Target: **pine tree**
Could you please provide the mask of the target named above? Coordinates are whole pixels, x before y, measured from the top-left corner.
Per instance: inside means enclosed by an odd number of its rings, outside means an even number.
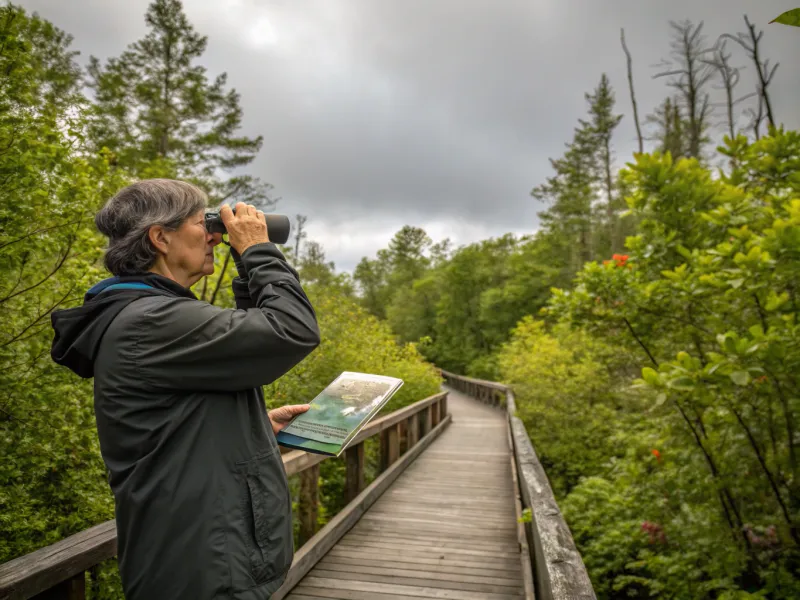
[[[96,148],[108,147],[114,154],[118,165],[141,177],[157,175],[171,175],[196,181],[208,190],[216,200],[246,200],[268,207],[270,186],[251,176],[239,176],[222,180],[219,175],[250,164],[261,147],[262,137],[251,138],[237,134],[242,118],[239,94],[233,89],[227,90],[227,76],[224,72],[210,82],[205,68],[197,63],[207,48],[207,37],[198,34],[186,17],[180,0],[153,0],[144,17],[149,30],[145,37],[130,45],[126,51],[103,65],[93,56],[88,69],[90,86],[94,91],[95,113],[90,132]]]
[[[674,159],[691,156],[689,137],[687,133],[689,125],[683,115],[678,100],[667,97],[652,115],[648,116],[647,122],[656,126],[656,131],[649,139],[656,141],[656,149],[660,152],[665,153],[669,152]]]
[[[540,200],[552,202],[550,208],[538,214],[546,228],[565,241],[570,255],[569,268],[574,272],[580,268],[581,264],[592,259],[592,219],[593,205],[596,197],[595,188],[597,181],[595,155],[596,146],[590,130],[585,126],[576,129],[572,143],[567,145],[567,150],[563,157],[558,159],[549,159],[556,174],[532,190],[531,195]]]
[[[618,217],[621,207],[615,192],[615,183],[612,173],[613,152],[611,142],[614,131],[622,119],[623,115],[614,114],[615,96],[607,76],[603,74],[599,83],[593,93],[584,95],[589,105],[590,121],[580,120],[581,126],[586,130],[594,145],[596,178],[600,181],[605,197],[605,216],[609,242],[612,251],[622,250],[622,242],[619,238],[621,232],[618,222]]]

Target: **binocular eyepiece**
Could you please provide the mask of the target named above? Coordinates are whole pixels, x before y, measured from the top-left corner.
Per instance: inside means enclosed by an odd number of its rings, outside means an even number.
[[[269,239],[272,242],[278,244],[285,244],[289,240],[291,225],[288,216],[277,214],[265,214],[265,218],[267,226]],[[205,213],[205,224],[206,230],[210,233],[228,233],[221,217],[219,211],[209,211]],[[235,208],[232,207],[233,211],[235,215]]]

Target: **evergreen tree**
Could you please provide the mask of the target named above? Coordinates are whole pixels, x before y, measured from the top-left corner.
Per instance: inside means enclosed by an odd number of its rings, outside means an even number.
[[[426,254],[432,243],[425,231],[419,227],[403,226],[394,236],[389,244],[390,274],[388,278],[389,283],[395,291],[400,287],[408,286],[416,279],[420,278],[429,267],[430,261]]]
[[[251,163],[261,146],[263,137],[251,138],[237,134],[242,118],[239,94],[233,89],[227,90],[227,76],[224,72],[210,82],[205,68],[197,63],[207,48],[207,37],[198,34],[186,17],[180,0],[153,0],[144,17],[149,30],[145,37],[129,46],[119,57],[110,59],[104,66],[93,56],[88,69],[91,87],[95,95],[95,114],[90,131],[91,139],[98,148],[107,147],[114,153],[117,164],[142,177],[164,174],[194,180],[208,190],[216,200],[256,202],[265,207],[271,204],[268,185],[250,176],[233,177],[222,181],[220,175]]]
[[[597,179],[596,170],[596,144],[590,127],[585,123],[575,130],[573,141],[567,145],[567,150],[563,157],[558,159],[549,159],[556,174],[532,190],[531,195],[537,199],[551,203],[550,208],[538,214],[547,232],[556,233],[558,238],[564,241],[568,252],[568,268],[574,273],[583,263],[592,260],[592,217]]]
[[[348,274],[335,274],[335,262],[327,260],[322,245],[315,241],[307,241],[304,251],[299,259],[298,270],[301,279],[304,285],[312,285],[325,288],[336,288],[337,292],[348,297],[353,296],[353,288],[351,280]]]
[[[687,131],[689,126],[684,117],[679,104],[677,100],[667,97],[652,115],[648,116],[647,121],[656,126],[656,130],[650,139],[656,141],[656,149],[660,152],[665,153],[669,152],[674,159],[691,156]]]
[[[590,121],[580,121],[581,125],[592,139],[595,146],[595,164],[596,174],[605,195],[605,216],[608,241],[612,251],[618,251],[622,249],[621,231],[618,221],[618,215],[622,207],[615,193],[615,182],[612,173],[613,153],[611,143],[614,131],[624,115],[614,114],[615,96],[607,76],[603,74],[599,83],[592,94],[586,94],[586,99],[589,104]]]

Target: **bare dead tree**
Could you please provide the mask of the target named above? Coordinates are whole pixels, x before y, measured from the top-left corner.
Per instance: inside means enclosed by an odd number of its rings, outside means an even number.
[[[299,265],[301,241],[307,237],[305,229],[305,224],[307,221],[307,216],[298,214],[296,217],[295,249],[294,256],[294,262],[295,266]]]
[[[637,134],[639,153],[643,153],[644,149],[643,142],[643,137],[638,114],[638,109],[634,89],[632,69],[632,58],[625,41],[624,27],[621,31],[621,41],[622,47],[626,56],[627,66],[627,74],[630,94],[633,112],[633,116]]]
[[[769,97],[768,88],[778,68],[779,62],[771,66],[769,59],[762,61],[759,45],[763,35],[763,30],[757,33],[754,24],[749,21],[748,17],[744,14],[744,20],[747,27],[747,32],[740,32],[735,35],[725,34],[719,37],[733,40],[743,48],[756,67],[758,79],[757,92],[760,96],[759,105],[759,112],[766,110],[766,117],[769,127],[775,127],[775,118]]]
[[[740,98],[735,98],[735,89],[740,81],[740,68],[732,66],[730,62],[731,54],[726,51],[726,40],[721,40],[711,49],[709,57],[705,58],[704,62],[715,69],[719,74],[725,94],[725,107],[726,109],[728,134],[732,140],[736,135],[736,124],[738,120],[734,113],[736,105],[756,94],[749,94]]]
[[[757,110],[752,108],[747,109],[745,112],[751,119],[748,128],[753,130],[754,137],[757,142],[760,138],[761,125],[764,119],[764,103],[762,95],[758,95],[758,99]]]
[[[706,89],[714,74],[714,70],[704,60],[708,51],[702,34],[703,24],[695,25],[688,21],[678,23],[671,20],[670,24],[673,29],[673,40],[671,44],[671,59],[663,62],[665,70],[656,74],[654,78],[669,77],[668,85],[677,90],[687,118],[688,130],[688,156],[700,158],[702,153],[702,146],[707,140],[706,133],[713,110]]]

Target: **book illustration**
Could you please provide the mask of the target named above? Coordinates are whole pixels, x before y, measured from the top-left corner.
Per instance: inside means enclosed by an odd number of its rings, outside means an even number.
[[[308,412],[298,416],[284,431],[326,443],[342,443],[364,418],[378,406],[392,386],[388,383],[355,379],[347,377],[342,377],[327,387],[311,404]]]
[[[344,372],[311,401],[309,410],[299,415],[277,435],[278,442],[285,446],[333,455],[338,455],[370,419],[374,417],[403,383],[401,379],[361,373]]]

